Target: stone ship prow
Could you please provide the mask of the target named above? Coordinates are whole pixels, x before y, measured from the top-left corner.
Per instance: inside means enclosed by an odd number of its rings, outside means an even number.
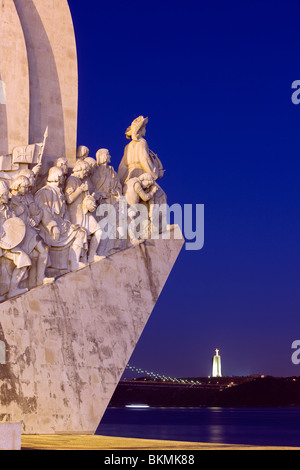
[[[5,346],[5,357],[0,366],[0,394],[1,398],[0,421],[22,422],[23,434],[79,433],[83,434],[95,432],[132,353],[184,243],[177,226],[168,240],[150,240],[117,253],[101,261],[93,263],[79,271],[64,275],[51,284],[39,287],[1,304],[0,340]]]

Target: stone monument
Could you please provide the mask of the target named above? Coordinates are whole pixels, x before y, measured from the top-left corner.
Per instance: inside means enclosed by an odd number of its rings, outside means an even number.
[[[221,377],[221,357],[219,354],[219,349],[216,349],[215,351],[215,355],[213,356],[212,373],[212,377]]]
[[[148,118],[138,116],[127,130],[126,135],[131,141],[126,147],[117,173],[111,165],[109,150],[100,148],[95,158],[90,157],[88,147],[76,143],[78,86],[75,36],[67,0],[2,0],[0,29],[0,422],[21,423],[23,433],[32,434],[76,433],[94,433],[160,294],[184,242],[179,228],[167,226],[168,236],[151,239],[149,228],[153,204],[166,202],[166,195],[156,181],[165,174],[160,160],[148,147],[145,137],[145,129]],[[139,229],[145,221],[146,230]],[[146,220],[141,221],[142,212]]]

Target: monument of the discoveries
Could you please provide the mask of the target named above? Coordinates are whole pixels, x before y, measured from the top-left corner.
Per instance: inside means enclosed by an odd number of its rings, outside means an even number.
[[[148,119],[139,115],[126,130],[128,141],[118,169],[111,167],[109,150],[100,147],[94,159],[85,145],[76,145],[78,88],[77,61],[74,31],[67,0],[1,0],[0,25],[0,421],[22,423],[22,432],[28,434],[78,433],[94,433],[181,249],[183,244],[178,228],[165,226],[159,217],[158,223],[151,224],[157,205],[166,204],[166,196],[158,180],[164,175],[162,163],[148,147],[145,135]]]

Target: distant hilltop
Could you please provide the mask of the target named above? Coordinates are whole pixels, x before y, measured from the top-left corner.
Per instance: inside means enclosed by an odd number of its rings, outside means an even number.
[[[108,406],[124,406],[132,404],[144,404],[155,407],[252,407],[259,407],[300,406],[300,377],[276,378],[278,377],[254,375],[256,376],[238,377],[207,378],[185,378],[180,382],[153,381],[146,378],[120,382]]]

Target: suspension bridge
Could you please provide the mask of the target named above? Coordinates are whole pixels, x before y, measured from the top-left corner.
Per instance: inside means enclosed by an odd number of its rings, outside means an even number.
[[[173,377],[157,373],[157,372],[150,371],[139,368],[129,364],[127,364],[126,369],[132,372],[134,372],[141,375],[147,376],[156,381],[156,380],[166,382],[182,384],[189,384],[202,385],[202,382],[201,382],[197,380],[182,378]]]

